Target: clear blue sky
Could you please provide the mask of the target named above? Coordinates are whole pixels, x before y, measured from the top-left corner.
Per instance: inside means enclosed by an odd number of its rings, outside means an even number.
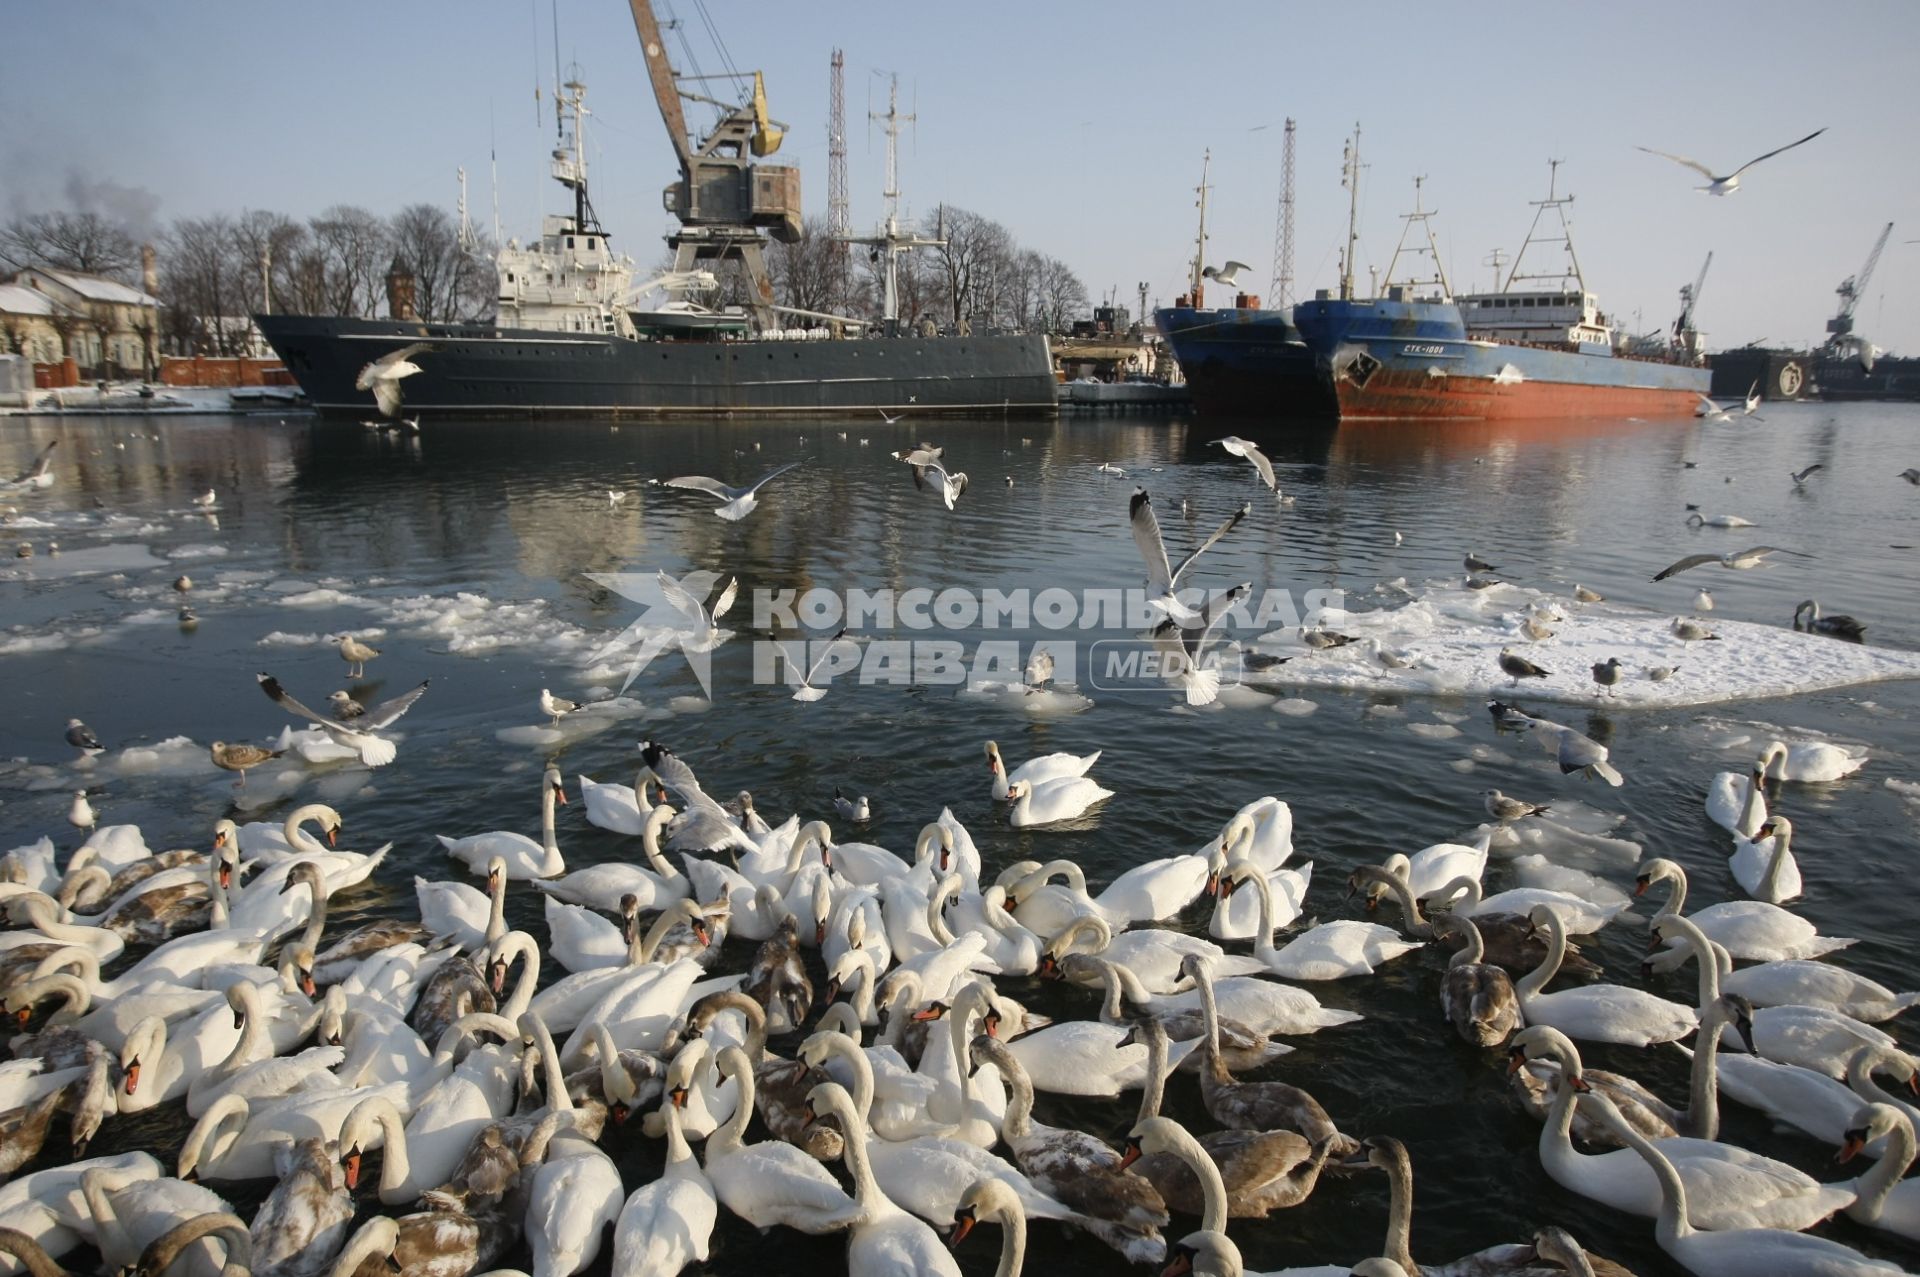
[[[1553,157],[1562,159],[1586,281],[1610,311],[1663,325],[1709,249],[1715,256],[1698,315],[1712,345],[1818,339],[1841,279],[1857,270],[1886,221],[1896,229],[1859,312],[1859,326],[1884,346],[1920,352],[1920,240],[1920,3],[1375,4],[955,3],[708,3],[735,68],[765,70],[773,113],[793,130],[778,158],[801,167],[808,211],[825,212],[829,51],[844,48],[853,220],[862,229],[879,217],[885,149],[863,117],[885,107],[886,71],[897,71],[919,127],[903,144],[902,181],[912,211],[946,200],[1003,221],[1023,244],[1068,261],[1095,295],[1117,286],[1130,306],[1139,280],[1163,303],[1183,286],[1202,151],[1213,149],[1210,260],[1245,260],[1263,291],[1272,266],[1283,119],[1298,120],[1298,275],[1304,289],[1333,284],[1346,207],[1338,181],[1342,138],[1363,123],[1362,263],[1384,267],[1419,172],[1457,288],[1488,283],[1487,252],[1517,248]],[[559,191],[544,175],[553,117],[535,117],[534,84],[549,93],[554,74],[552,1],[255,3],[9,3],[1,6],[10,45],[0,85],[0,215],[71,204],[75,195],[157,220],[258,206],[304,217],[338,201],[388,213],[412,201],[455,202],[455,167],[467,166],[475,222],[491,221],[488,151],[497,144],[502,229],[525,238]],[[619,244],[651,264],[668,223],[658,198],[674,169],[624,0],[558,0],[559,54],[588,81],[595,204]],[[1696,195],[1694,173],[1634,149],[1635,143],[1695,156],[1724,170],[1825,124],[1829,134],[1753,170],[1729,199]],[[703,71],[722,65],[692,0],[655,0],[683,20]]]

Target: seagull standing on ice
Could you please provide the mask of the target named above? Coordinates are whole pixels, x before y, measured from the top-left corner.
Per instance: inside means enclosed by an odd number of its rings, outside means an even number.
[[[1550,672],[1513,652],[1509,649],[1504,649],[1499,653],[1498,662],[1500,669],[1513,680],[1512,685],[1517,686],[1522,678],[1546,678],[1550,676]]]
[[[1689,158],[1645,147],[1635,148],[1671,160],[1694,170],[1708,179],[1708,185],[1696,189],[1712,195],[1722,196],[1734,193],[1739,189],[1741,174],[1758,163],[1817,138],[1826,131],[1824,127],[1798,140],[1758,156],[1726,175],[1717,175],[1706,165]]]
[[[714,512],[716,516],[729,521],[739,521],[751,513],[758,503],[758,491],[776,477],[798,466],[803,462],[795,461],[775,468],[747,487],[731,487],[711,478],[702,476],[685,476],[655,482],[663,486],[705,492],[722,503]]]
[[[1202,272],[1204,278],[1214,281],[1226,287],[1238,287],[1240,273],[1252,269],[1247,264],[1232,260],[1228,260],[1223,267],[1217,268],[1210,266],[1204,268]]]
[[[350,633],[341,637],[338,648],[341,659],[349,664],[348,677],[365,677],[365,661],[377,658],[381,655],[380,651],[360,641]]]
[[[1162,614],[1185,625],[1197,624],[1204,618],[1176,597],[1179,579],[1201,554],[1218,542],[1251,512],[1251,504],[1244,504],[1197,548],[1176,566],[1171,565],[1149,496],[1144,488],[1136,487],[1130,501],[1130,523],[1133,538],[1147,568],[1150,593],[1146,604]]]
[[[1235,436],[1209,441],[1223,447],[1229,454],[1247,459],[1255,468],[1261,480],[1269,489],[1278,492],[1277,483],[1271,462],[1260,450],[1257,445]]]
[[[88,800],[85,789],[75,791],[68,815],[69,823],[79,830],[88,831],[92,830],[97,822],[96,814]]]
[[[208,510],[217,504],[217,492],[211,488],[203,494],[193,498],[193,504],[197,507]]]
[[[550,717],[550,725],[557,727],[561,718],[582,708],[579,703],[565,698],[553,696],[548,689],[542,687],[539,699],[540,710]]]
[[[427,680],[410,691],[376,706],[350,726],[321,716],[294,699],[271,675],[261,673],[256,677],[264,693],[288,712],[315,722],[337,745],[357,751],[363,764],[370,767],[384,766],[397,756],[397,747],[390,741],[373,734],[403,716],[428,688]]]
[[[432,342],[415,342],[390,352],[364,366],[356,377],[355,387],[359,390],[371,390],[382,415],[391,419],[398,413],[402,399],[400,381],[423,370],[411,360],[415,355],[436,349]]]
[[[1533,804],[1504,794],[1496,788],[1483,791],[1483,805],[1489,815],[1502,822],[1520,819],[1550,811],[1550,804]]]
[[[284,751],[272,750],[246,743],[228,743],[216,741],[210,745],[210,760],[221,769],[238,772],[240,778],[236,783],[235,788],[245,788],[246,770],[270,760],[281,757]]]

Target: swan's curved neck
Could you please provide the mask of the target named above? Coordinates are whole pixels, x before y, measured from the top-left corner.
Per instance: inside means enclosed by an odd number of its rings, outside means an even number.
[[[1683,946],[1688,949],[1697,965],[1697,992],[1699,1013],[1704,1017],[1720,993],[1718,958],[1709,940],[1696,924],[1683,916],[1675,915],[1661,922],[1665,929],[1678,932]]]
[[[410,1157],[405,1128],[397,1109],[390,1102],[378,1101],[371,1111],[382,1132],[384,1149],[378,1192],[384,1197],[397,1192],[411,1177]]]
[[[33,927],[51,940],[84,946],[100,940],[103,933],[96,927],[69,923],[61,920],[61,910],[57,902],[43,893],[35,892],[21,897],[21,907]]]
[[[546,1077],[546,1099],[549,1109],[556,1112],[572,1110],[574,1105],[569,1094],[557,1047],[543,1019],[535,1015],[530,1017],[532,1031]]]
[[[1737,820],[1738,832],[1742,837],[1752,838],[1764,819],[1765,815],[1762,785],[1767,758],[1763,755],[1748,778],[1747,788]]]
[[[642,938],[636,955],[629,954],[640,962],[653,962],[658,949],[666,936],[675,926],[688,917],[686,912],[677,908],[671,908],[662,912]]]
[[[32,1277],[69,1277],[68,1272],[44,1250],[40,1244],[28,1235],[14,1230],[0,1231],[0,1252],[14,1256]]]
[[[1405,928],[1410,935],[1423,938],[1433,935],[1432,925],[1423,915],[1411,890],[1410,881],[1404,872],[1382,871],[1379,877],[1392,893],[1403,912]]]
[[[731,1118],[711,1135],[707,1143],[709,1162],[718,1150],[723,1154],[739,1151],[744,1145],[748,1124],[755,1111],[756,1084],[750,1060],[735,1072],[734,1077],[738,1089],[735,1113]]]
[[[1761,886],[1760,895],[1764,898],[1771,898],[1778,894],[1778,880],[1790,855],[1791,826],[1782,822],[1773,834],[1774,846]]]
[[[1003,1137],[1010,1143],[1024,1138],[1032,1132],[1031,1117],[1034,1100],[1034,1088],[1024,1069],[1010,1052],[997,1051],[993,1060],[999,1067],[1008,1089],[1008,1095],[1002,1126]],[[966,1076],[965,1064],[967,1057],[961,1056],[962,1076]]]
[[[1655,915],[1679,915],[1683,913],[1688,891],[1688,881],[1684,871],[1675,865],[1669,867],[1663,880],[1668,884],[1668,894],[1666,899]]]
[[[1168,1040],[1165,1031],[1154,1021],[1144,1028],[1148,1057],[1148,1066],[1136,1123],[1158,1116],[1163,1099],[1168,1066]]]
[[[1238,879],[1239,886],[1251,885],[1255,890],[1258,903],[1258,924],[1254,939],[1256,955],[1266,958],[1276,952],[1273,940],[1274,914],[1271,888],[1264,875],[1255,867],[1243,878]]]
[[[692,1161],[693,1154],[685,1135],[679,1109],[669,1101],[662,1106],[662,1115],[666,1131],[667,1146],[666,1165],[670,1167]]]
[[[1468,917],[1456,915],[1458,927],[1465,938],[1465,945],[1453,955],[1449,962],[1450,967],[1464,966],[1481,964],[1485,956],[1484,939],[1478,927]]]
[[[282,828],[283,837],[288,847],[296,853],[325,852],[329,850],[316,840],[308,838],[302,827],[310,820],[323,821],[336,815],[329,807],[319,804],[309,804],[296,809],[287,816]]]
[[[564,867],[557,844],[557,837],[555,821],[556,797],[556,787],[542,778],[542,845],[547,857],[545,868],[549,873],[560,873]]]
[[[948,897],[945,883],[936,883],[928,898],[926,921],[930,933],[943,949],[955,944],[955,938],[944,918],[943,906]]]
[[[189,1132],[182,1146],[178,1164],[183,1175],[191,1169],[205,1174],[205,1168],[222,1158],[240,1135],[248,1120],[249,1106],[241,1096],[227,1095],[218,1098],[207,1109]]]
[[[854,1183],[854,1198],[858,1214],[862,1222],[898,1213],[899,1209],[886,1195],[874,1175],[869,1158],[868,1125],[843,1101],[837,1100],[830,1108],[840,1118],[844,1136],[844,1159]]]
[[[1682,1134],[1697,1139],[1716,1140],[1719,1124],[1717,1059],[1722,1029],[1727,1017],[1716,994],[1713,1000],[1702,1003],[1700,1026],[1695,1039],[1694,1058],[1691,1066],[1688,1107],[1684,1115]]]
[[[1451,901],[1455,913],[1470,913],[1477,909],[1484,899],[1482,885],[1478,879],[1462,874],[1448,882],[1435,896]]]
[[[505,903],[507,880],[504,872],[493,875],[490,885],[489,916],[484,938],[490,945],[506,933]]]
[[[306,926],[299,945],[317,953],[328,919],[330,893],[326,885],[323,873],[316,873],[312,878],[302,877],[302,881],[308,885],[311,893]]]
[[[1170,1122],[1164,1134],[1175,1154],[1188,1164],[1200,1182],[1204,1200],[1202,1230],[1224,1232],[1227,1226],[1228,1202],[1226,1186],[1220,1169],[1206,1149],[1183,1127]]]
[[[1622,1118],[1610,1103],[1596,1098],[1603,1123],[1617,1136],[1646,1160],[1660,1184],[1662,1200],[1656,1224],[1656,1235],[1663,1249],[1671,1250],[1673,1244],[1694,1231],[1689,1222],[1684,1184],[1670,1161],[1649,1141]]]
[[[497,1008],[500,1015],[516,1022],[530,1007],[540,976],[541,956],[538,944],[529,937],[503,951],[502,957],[509,960],[516,954],[521,958],[521,967],[512,993],[506,1003]]]
[[[680,876],[679,871],[665,856],[659,843],[659,833],[672,817],[667,808],[648,808],[643,797],[639,810],[647,814],[641,835],[643,851],[655,872],[665,879],[670,879]],[[643,778],[636,787],[636,794],[643,794],[646,783]],[[653,812],[667,813],[655,819]]]
[[[1540,965],[1522,979],[1515,987],[1516,997],[1521,1000],[1524,1010],[1524,1000],[1537,994],[1557,973],[1565,957],[1567,942],[1565,930],[1556,912],[1547,909],[1546,914],[1549,939],[1547,952]]]
[[[233,986],[233,996],[239,1001],[242,1018],[241,1032],[232,1049],[213,1071],[218,1078],[230,1078],[248,1064],[273,1053],[264,1024],[260,1000],[252,986],[242,982]]]
[[[823,1045],[829,1053],[838,1055],[848,1063],[853,1079],[851,1094],[855,1110],[864,1125],[870,1113],[875,1094],[875,1080],[871,1064],[858,1042],[842,1033],[835,1032],[826,1038]]]
[[[1222,1058],[1218,1011],[1211,973],[1202,971],[1197,981],[1206,1029],[1207,1066],[1217,1081],[1230,1081],[1231,1077]]]
[[[1410,1226],[1413,1189],[1411,1163],[1404,1149],[1396,1144],[1387,1167],[1390,1190],[1390,1209],[1383,1251],[1386,1257],[1394,1260],[1409,1273],[1419,1271],[1410,1254]]]
[[[1912,1123],[1907,1120],[1896,1120],[1887,1134],[1885,1149],[1869,1171],[1856,1180],[1857,1202],[1848,1212],[1862,1218],[1878,1219],[1886,1199],[1914,1161],[1916,1152],[1916,1140]]]
[[[188,1246],[211,1234],[222,1243],[225,1255],[221,1276],[249,1274],[251,1270],[251,1239],[247,1226],[235,1216],[221,1212],[204,1214],[182,1221],[150,1243],[140,1256],[138,1271],[158,1273],[165,1272]]]
[[[875,964],[872,956],[863,949],[848,950],[858,955],[856,966],[860,979],[852,1000],[852,1009],[859,1024],[867,1024],[877,1018],[875,999]]]
[[[1022,1271],[1027,1238],[1027,1223],[1024,1209],[1016,1201],[1012,1206],[998,1213],[997,1217],[1002,1226],[1003,1238],[1000,1260],[995,1272],[995,1277],[1018,1277]]]

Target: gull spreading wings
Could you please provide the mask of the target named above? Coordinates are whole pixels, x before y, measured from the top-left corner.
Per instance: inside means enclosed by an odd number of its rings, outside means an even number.
[[[794,700],[805,702],[817,701],[826,695],[828,688],[812,686],[812,680],[831,656],[835,647],[842,642],[853,642],[846,638],[846,632],[843,628],[821,646],[820,653],[810,668],[804,664],[804,643],[799,654],[784,642],[778,646],[786,659],[788,685],[797,687],[792,696]]]
[[[696,597],[680,583],[661,571],[657,575],[657,582],[667,601],[693,621],[701,633],[710,635],[717,630],[719,620],[729,611],[736,599],[739,587],[738,575],[728,574],[725,584],[714,598],[710,610],[705,601]]]
[[[362,763],[370,767],[382,766],[394,761],[398,749],[392,742],[373,734],[403,716],[424,693],[430,680],[426,680],[410,691],[373,707],[350,725],[316,713],[291,696],[272,675],[262,673],[256,676],[264,694],[290,713],[318,724],[335,743],[359,753]]]
[[[1229,453],[1247,460],[1255,467],[1261,481],[1271,490],[1277,491],[1277,483],[1271,462],[1259,449],[1257,445],[1236,436],[1230,436],[1208,442],[1222,446]]]
[[[38,455],[34,464],[9,481],[0,481],[0,487],[50,487],[52,482],[51,469],[52,454],[60,441],[56,439],[47,444]]]
[[[1162,645],[1179,649],[1183,657],[1179,671],[1179,679],[1188,705],[1197,707],[1213,703],[1217,699],[1221,680],[1217,667],[1206,662],[1206,652],[1211,634],[1221,617],[1250,593],[1250,582],[1242,582],[1208,603],[1198,624],[1184,627],[1172,619],[1164,621],[1152,631],[1152,637]]]
[[[1625,778],[1608,762],[1609,752],[1605,746],[1570,727],[1549,720],[1528,715],[1514,706],[1495,700],[1487,702],[1497,726],[1504,729],[1531,730],[1546,753],[1553,756],[1563,775],[1579,771],[1590,779],[1597,777],[1614,787],[1622,786]]]
[[[390,352],[364,366],[356,377],[355,389],[372,391],[382,415],[390,418],[396,416],[401,403],[400,380],[419,373],[422,369],[410,360],[416,355],[436,349],[432,342],[415,342]]]
[[[803,463],[796,461],[775,468],[747,487],[732,487],[706,476],[685,476],[658,481],[663,486],[705,492],[723,503],[713,512],[719,517],[729,521],[737,521],[746,517],[757,505],[759,489],[775,478]]]
[[[1199,556],[1218,542],[1251,512],[1251,504],[1244,504],[1210,536],[1175,567],[1170,564],[1159,525],[1148,494],[1144,488],[1136,487],[1130,502],[1130,521],[1133,538],[1147,567],[1149,584],[1152,594],[1147,601],[1149,606],[1184,625],[1193,625],[1203,621],[1201,615],[1178,600],[1175,595],[1180,577]]]
[[[758,846],[726,812],[724,808],[703,790],[689,766],[664,746],[651,741],[643,741],[640,750],[644,763],[658,781],[672,791],[683,803],[683,811],[668,828],[669,845],[683,849],[712,850],[730,847],[745,851],[758,851]]]
[[[966,490],[969,481],[966,472],[955,471],[950,473],[938,461],[929,461],[925,466],[915,468],[916,484],[924,487],[924,473],[931,472],[938,477],[940,493],[948,510],[953,510],[957,499]]]
[[[1689,556],[1671,565],[1653,577],[1653,581],[1657,582],[1699,566],[1717,564],[1730,569],[1744,570],[1759,567],[1767,554],[1785,553],[1808,557],[1797,552],[1776,547],[1759,546],[1722,555],[1704,554]]]
[[[1815,139],[1826,131],[1824,127],[1798,140],[1758,156],[1728,174],[1718,176],[1706,165],[1693,159],[1645,147],[1635,148],[1668,159],[1694,170],[1708,179],[1709,185],[1697,189],[1716,195],[1727,195],[1737,191],[1741,174],[1758,163]]]
[[[1227,287],[1234,287],[1238,285],[1240,273],[1252,270],[1247,264],[1229,259],[1221,269],[1210,266],[1204,268],[1202,272],[1204,278],[1213,280]]]

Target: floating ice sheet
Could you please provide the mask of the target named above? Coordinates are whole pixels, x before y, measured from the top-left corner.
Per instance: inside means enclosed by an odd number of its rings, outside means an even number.
[[[1671,633],[1672,615],[1612,604],[1584,605],[1507,583],[1481,592],[1441,583],[1416,593],[1402,606],[1367,612],[1324,609],[1307,621],[1361,639],[1344,647],[1315,651],[1301,643],[1298,630],[1275,631],[1258,640],[1257,649],[1294,658],[1271,672],[1270,682],[1289,685],[1436,695],[1501,696],[1589,705],[1676,706],[1784,696],[1889,679],[1920,678],[1920,655],[1860,645],[1774,626],[1714,619],[1708,625],[1721,639],[1685,644]],[[1521,635],[1519,626],[1526,608],[1551,603],[1565,616],[1554,637],[1536,644]],[[1498,653],[1507,646],[1551,673],[1516,688],[1497,665]],[[1620,657],[1624,675],[1611,696],[1592,682],[1591,666]],[[1390,669],[1379,663],[1369,639],[1413,659],[1408,668]],[[1648,671],[1673,666],[1672,676],[1656,683]]]

